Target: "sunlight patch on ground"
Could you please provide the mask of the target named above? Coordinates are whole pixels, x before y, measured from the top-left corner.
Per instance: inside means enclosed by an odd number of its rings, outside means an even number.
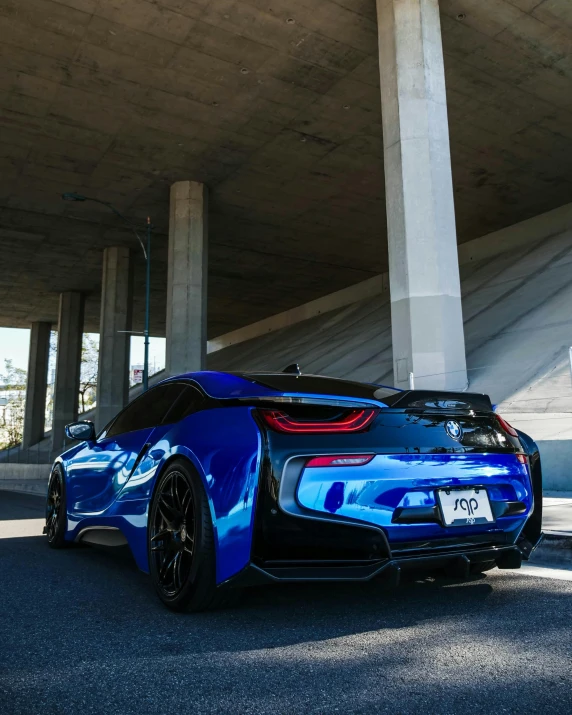
[[[45,518],[37,518],[33,519],[7,520],[0,521],[0,539],[28,537],[41,535],[45,522]]]
[[[540,566],[527,565],[514,572],[516,575],[520,574],[528,576],[561,580],[572,581],[572,570],[563,569]]]

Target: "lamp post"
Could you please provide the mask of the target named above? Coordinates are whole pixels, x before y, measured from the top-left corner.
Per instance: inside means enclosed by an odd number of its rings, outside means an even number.
[[[104,205],[124,221],[131,229],[137,238],[142,249],[146,264],[146,285],[145,302],[144,343],[143,392],[147,391],[148,387],[149,373],[149,348],[150,326],[150,266],[151,240],[152,226],[150,217],[147,218],[146,229],[146,246],[141,238],[135,225],[129,220],[110,203],[102,200],[72,192],[62,194],[62,199],[68,201],[93,201]]]

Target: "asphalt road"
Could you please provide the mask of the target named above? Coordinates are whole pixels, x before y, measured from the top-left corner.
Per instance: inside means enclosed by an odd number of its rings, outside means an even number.
[[[572,581],[497,571],[464,583],[430,579],[412,580],[391,593],[375,585],[346,585],[269,587],[252,591],[232,610],[195,615],[180,615],[167,612],[155,596],[147,577],[136,570],[129,555],[90,548],[51,551],[39,535],[43,503],[39,498],[0,492],[0,713],[20,714],[149,713],[439,713],[572,713]]]

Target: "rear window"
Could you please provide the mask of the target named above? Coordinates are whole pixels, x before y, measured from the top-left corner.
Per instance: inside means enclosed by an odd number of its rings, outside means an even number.
[[[380,400],[384,401],[400,394],[399,390],[389,387],[340,379],[310,375],[298,375],[275,373],[241,373],[240,377],[273,390],[288,393],[307,393],[317,395],[327,395]]]

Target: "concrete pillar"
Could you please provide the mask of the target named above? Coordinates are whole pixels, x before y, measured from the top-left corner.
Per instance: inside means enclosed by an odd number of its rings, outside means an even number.
[[[100,321],[100,333],[96,415],[95,424],[99,431],[128,403],[129,375],[130,336],[126,331],[131,331],[132,313],[132,263],[129,249],[124,247],[111,247],[104,250]]]
[[[22,447],[26,449],[44,439],[47,382],[51,325],[49,322],[33,322],[31,328],[27,378],[26,397],[23,431]]]
[[[63,446],[65,435],[64,428],[67,423],[77,420],[78,410],[81,356],[84,313],[84,295],[78,292],[67,292],[60,294],[58,329],[58,338],[54,395],[54,405],[52,435],[52,448],[55,452]]]
[[[377,0],[380,72],[388,234],[394,375],[396,387],[408,388],[408,372],[414,372],[416,388],[464,389],[467,381],[447,115],[444,70],[438,0]]]
[[[166,338],[166,369],[169,374],[176,374],[204,369],[206,364],[207,275],[208,231],[208,188],[203,184],[191,181],[180,181],[171,186],[168,261]]]

